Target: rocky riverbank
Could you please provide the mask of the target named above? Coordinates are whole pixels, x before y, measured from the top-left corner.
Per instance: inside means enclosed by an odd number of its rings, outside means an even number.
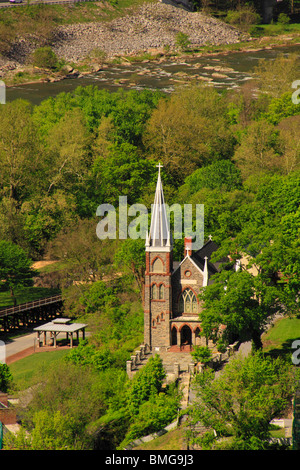
[[[236,29],[214,18],[205,15],[199,12],[190,12],[174,6],[158,2],[143,5],[135,13],[114,20],[109,23],[94,23],[69,25],[59,27],[56,32],[56,41],[54,45],[54,49],[58,56],[69,62],[77,62],[88,56],[93,50],[99,50],[109,57],[120,55],[134,54],[155,49],[174,48],[176,44],[176,37],[179,32],[187,35],[191,43],[191,47],[202,46],[206,44],[226,44],[239,43],[242,34]]]
[[[159,1],[152,3],[146,3],[129,14],[108,22],[79,23],[57,27],[54,32],[54,38],[51,45],[58,57],[67,63],[80,64],[85,60],[89,61],[90,56],[96,55],[101,62],[104,56],[108,60],[118,56],[124,56],[142,54],[149,51],[153,54],[169,50],[176,50],[176,37],[179,32],[186,34],[191,42],[190,47],[194,48],[205,45],[235,44],[241,40],[241,33],[236,29],[216,19],[199,12],[191,12]],[[18,82],[22,82],[22,75],[25,69],[26,74],[31,74],[34,81],[39,71],[30,69],[28,58],[38,45],[38,38],[29,36],[20,38],[13,46],[8,58],[0,57],[0,75],[1,79],[10,78],[18,73]],[[45,71],[39,72],[45,78]],[[47,73],[51,77],[51,73]]]
[[[78,23],[56,27],[53,40],[51,45],[58,58],[66,64],[57,71],[38,69],[30,65],[30,55],[40,45],[38,36],[30,35],[18,39],[13,46],[8,57],[0,57],[0,79],[5,80],[6,86],[41,81],[59,81],[65,78],[73,78],[106,69],[112,62],[122,64],[129,64],[134,61],[145,61],[154,60],[160,63],[167,61],[184,60],[185,53],[179,50],[175,43],[178,33],[186,34],[190,42],[190,49],[193,53],[189,52],[187,57],[209,55],[208,50],[213,50],[214,55],[234,51],[243,51],[267,49],[296,41],[298,37],[287,37],[251,39],[248,35],[244,35],[235,28],[216,19],[199,12],[192,12],[158,1],[153,1],[130,11],[126,16],[119,17],[109,22],[105,21]],[[204,80],[208,78],[199,77]]]

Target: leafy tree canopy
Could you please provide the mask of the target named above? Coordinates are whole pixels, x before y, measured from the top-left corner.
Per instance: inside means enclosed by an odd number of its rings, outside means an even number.
[[[270,436],[270,421],[277,416],[286,406],[287,400],[293,393],[297,378],[295,368],[286,363],[280,358],[274,359],[264,356],[260,353],[256,353],[245,358],[239,357],[232,359],[218,378],[214,378],[213,372],[208,370],[196,376],[195,382],[199,399],[193,406],[191,413],[192,421],[196,423],[200,421],[208,430],[206,434],[200,438],[196,438],[196,442],[205,449],[216,449],[220,448],[252,450],[257,449],[265,450],[270,448],[269,440]],[[223,442],[217,442],[221,437]],[[211,431],[215,429],[215,434]]]
[[[2,240],[0,243],[0,284],[3,290],[10,290],[12,296],[14,297],[14,291],[17,286],[29,286],[33,285],[33,279],[35,272],[31,267],[32,262],[31,261],[24,250],[18,246],[8,241]]]

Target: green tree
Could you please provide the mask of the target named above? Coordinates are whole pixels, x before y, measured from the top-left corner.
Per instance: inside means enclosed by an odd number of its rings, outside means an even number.
[[[89,344],[87,339],[83,341],[80,341],[79,345],[77,348],[70,352],[66,359],[71,362],[75,364],[79,364],[87,367],[91,367],[96,370],[101,371],[111,367],[114,361],[112,355],[108,349],[103,350],[97,349],[94,344]]]
[[[32,61],[34,66],[42,68],[50,69],[54,69],[57,68],[58,63],[58,59],[55,53],[50,46],[45,46],[35,50],[32,56]]]
[[[11,383],[13,378],[10,370],[7,364],[1,363],[0,364],[0,391],[6,393]]]
[[[61,229],[54,238],[47,244],[47,254],[51,259],[55,259],[61,261],[68,260],[67,277],[75,281],[83,280],[87,282],[91,282],[99,281],[103,275],[111,273],[113,260],[115,249],[115,244],[113,240],[99,240],[96,234],[97,219],[94,218],[81,220],[77,218],[69,205],[69,211],[67,214],[58,212],[56,219],[57,225]]]
[[[188,185],[189,194],[193,194],[199,191],[203,188],[223,190],[224,191],[228,191],[241,188],[242,184],[241,175],[239,170],[230,160],[220,160],[204,167],[198,169],[185,179],[185,185]]]
[[[165,377],[165,373],[160,355],[156,355],[150,358],[146,365],[135,375],[128,385],[128,388],[126,392],[126,399],[127,407],[131,415],[137,415],[141,404],[149,399],[151,395],[156,394],[161,391],[162,382]]]
[[[2,240],[0,243],[0,277],[1,281],[0,284],[4,290],[9,290],[16,304],[15,288],[21,286],[33,286],[33,278],[36,273],[31,267],[32,263],[23,249],[13,243]]]
[[[143,239],[136,239],[138,240],[128,239],[121,242],[118,249],[116,250],[115,255],[114,262],[117,269],[121,269],[125,273],[131,273],[134,277],[138,285],[139,291],[143,300],[144,284],[145,262],[145,244]]]
[[[226,159],[232,155],[235,140],[228,124],[227,105],[225,100],[214,89],[201,85],[179,90],[171,96],[169,100],[161,99],[158,106],[153,112],[148,122],[144,135],[144,143],[149,153],[155,160],[159,159],[163,162],[165,170],[173,185],[177,187],[182,184],[185,178],[198,168],[204,165],[209,164],[216,160]],[[217,126],[218,133],[214,132]]]
[[[289,174],[289,173],[300,169],[300,114],[296,116],[292,116],[282,120],[277,127],[280,129],[280,136],[283,154],[281,166],[283,174]]]
[[[292,395],[296,384],[295,369],[279,358],[273,359],[260,353],[256,353],[246,358],[237,357],[231,360],[218,378],[214,378],[213,372],[208,370],[196,376],[195,385],[199,399],[194,404],[191,412],[192,422],[201,422],[207,429],[206,436],[194,436],[194,442],[205,448],[222,448],[250,450],[254,449],[270,449],[269,441],[270,435],[270,421],[276,417],[286,408]],[[223,444],[217,441],[222,438]]]
[[[270,317],[280,310],[280,305],[277,288],[265,280],[261,274],[256,276],[245,270],[236,271],[224,271],[214,276],[214,283],[206,287],[200,297],[204,301],[203,310],[200,314],[201,324],[202,322],[203,335],[216,341],[219,337],[222,325],[226,326],[226,330],[222,333],[227,340],[237,337],[247,338],[248,335],[252,340],[254,348],[259,349],[262,347],[261,336],[265,326],[270,319]]]
[[[49,185],[47,189],[47,195],[57,187],[66,191],[72,189],[74,192],[75,188],[85,183],[85,176],[91,163],[89,156],[89,137],[82,110],[76,109],[67,112],[50,130],[46,139],[48,177]]]
[[[153,173],[153,162],[147,159],[142,158],[138,148],[129,143],[125,142],[119,145],[115,144],[110,145],[108,156],[104,158],[102,155],[96,156],[91,171],[99,186],[98,192],[99,196],[98,202],[103,202],[117,205],[119,201],[119,196],[127,196],[129,204],[137,203],[142,194],[145,187],[149,182],[149,174]]]
[[[180,395],[177,390],[172,390],[172,388],[170,393],[169,389],[166,393],[161,392],[157,394],[151,395],[149,400],[141,404],[138,414],[130,425],[125,438],[119,446],[120,449],[124,448],[127,444],[140,437],[156,432],[161,431],[166,426],[176,419],[178,412],[180,397]]]
[[[32,255],[37,257],[44,254],[48,242],[54,239],[55,237],[62,229],[72,225],[77,218],[76,209],[74,198],[71,194],[67,194],[58,189],[51,194],[39,195],[34,196],[23,203],[21,211],[23,218],[23,230]]]
[[[15,200],[5,196],[2,199],[0,203],[0,216],[1,220],[0,231],[0,239],[6,240],[20,246],[24,249],[28,248],[28,244],[25,236],[24,229],[24,216],[20,210],[18,204]]]
[[[273,125],[263,120],[250,123],[241,139],[240,144],[235,151],[233,159],[236,163],[241,172],[243,179],[245,179],[251,175],[256,175],[261,172],[273,172],[280,171],[282,162],[281,150],[278,130]]]
[[[23,100],[17,100],[0,107],[0,117],[1,121],[0,136],[0,171],[1,181],[0,186],[2,194],[14,200],[19,204],[34,186],[36,191],[39,189],[42,180],[40,172],[43,166],[40,156],[41,146],[39,140],[36,136],[36,129],[32,119],[32,108],[31,104]]]
[[[261,284],[271,287],[277,291],[278,301],[287,314],[299,312],[298,295],[300,287],[300,279],[298,274],[299,258],[299,188],[300,182],[298,170],[285,176],[276,175],[272,176],[265,175],[260,178],[255,177],[255,192],[253,200],[242,208],[239,216],[244,221],[234,239],[223,240],[220,256],[231,255],[232,259],[248,258],[248,266],[244,262],[244,268],[250,269],[252,264],[256,269]]]
[[[85,291],[82,297],[82,302],[86,309],[86,313],[94,313],[98,310],[102,310],[107,307],[108,308],[114,308],[120,305],[120,302],[113,287],[108,285],[102,281],[96,281]]]
[[[193,356],[194,361],[198,362],[203,363],[209,362],[211,360],[212,356],[211,350],[207,347],[205,346],[195,346],[194,348],[193,346],[193,351],[191,352],[192,358]]]
[[[12,450],[69,450],[82,449],[80,441],[76,441],[74,438],[72,426],[73,426],[73,419],[64,415],[59,411],[54,412],[53,414],[46,410],[38,410],[33,417],[33,429],[30,433],[22,428],[16,435],[9,436],[5,441],[5,448]]]
[[[291,116],[298,115],[300,114],[300,104],[293,103],[291,96],[291,90],[285,93],[278,97],[273,98],[269,104],[267,109],[265,113],[265,118],[271,123],[275,125],[281,122],[282,120]]]
[[[260,15],[256,12],[254,7],[251,5],[243,5],[239,4],[235,10],[228,10],[225,21],[230,24],[237,25],[243,29],[245,28],[249,28],[249,26],[260,22],[261,20]]]
[[[43,377],[43,382],[33,391],[33,398],[29,405],[23,413],[22,425],[33,437],[38,438],[39,426],[44,426],[44,431],[41,439],[46,441],[49,439],[51,441],[56,432],[53,420],[49,420],[49,426],[48,430],[44,416],[62,416],[61,423],[62,429],[58,426],[57,442],[54,445],[61,449],[63,445],[68,448],[81,449],[90,449],[92,445],[92,436],[87,433],[87,425],[102,416],[106,409],[108,397],[107,393],[107,384],[102,382],[100,373],[88,367],[84,367],[69,361],[60,361],[47,369],[47,376]],[[41,421],[38,419],[41,415]]]
[[[175,43],[177,47],[178,48],[183,51],[186,51],[191,43],[190,39],[189,39],[188,35],[182,32],[180,32],[176,34],[176,39]]]
[[[292,54],[287,57],[282,54],[273,61],[266,59],[260,60],[258,65],[255,69],[255,73],[257,78],[259,88],[262,92],[267,94],[271,97],[279,98],[284,93],[291,91],[291,85],[299,76],[299,61],[296,54]]]

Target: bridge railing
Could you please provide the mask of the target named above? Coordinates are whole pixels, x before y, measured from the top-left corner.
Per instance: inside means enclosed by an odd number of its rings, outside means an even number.
[[[44,305],[48,305],[52,303],[56,303],[63,300],[61,295],[57,295],[55,296],[48,297],[40,299],[39,299],[35,301],[25,303],[17,305],[18,306],[3,308],[5,309],[0,309],[0,317],[3,317],[12,314],[28,310],[34,308],[39,307]]]
[[[65,4],[74,3],[85,2],[89,2],[102,1],[100,0],[56,0],[50,1],[44,0],[42,1],[38,1],[30,4],[30,5],[45,4]],[[20,6],[27,6],[28,4],[26,1],[22,3],[8,3],[9,0],[4,4],[0,4],[0,8],[6,8]]]

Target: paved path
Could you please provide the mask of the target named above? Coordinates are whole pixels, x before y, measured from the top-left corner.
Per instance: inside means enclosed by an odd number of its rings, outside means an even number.
[[[8,340],[10,341],[5,341],[5,352],[6,362],[9,363],[11,362],[10,358],[22,352],[29,351],[33,352],[34,348],[34,345],[36,337],[36,333],[30,333],[25,335],[24,335]]]

